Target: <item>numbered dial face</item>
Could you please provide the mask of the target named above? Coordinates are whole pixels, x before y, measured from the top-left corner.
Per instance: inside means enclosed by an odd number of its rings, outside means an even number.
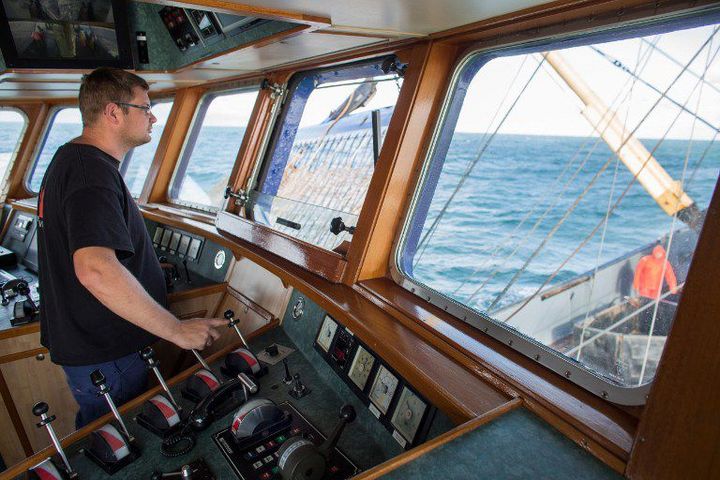
[[[402,392],[391,421],[392,425],[410,442],[412,443],[422,420],[424,414],[427,407],[426,403],[405,386]]]
[[[326,315],[317,338],[317,344],[327,353],[329,349],[336,332],[338,325],[330,316]]]
[[[371,354],[361,346],[359,346],[356,352],[355,356],[348,373],[349,378],[362,390],[363,390],[366,384],[375,360],[374,356]]]
[[[369,395],[370,399],[373,403],[383,414],[387,414],[391,402],[398,385],[398,379],[388,370],[382,365],[378,370]]]

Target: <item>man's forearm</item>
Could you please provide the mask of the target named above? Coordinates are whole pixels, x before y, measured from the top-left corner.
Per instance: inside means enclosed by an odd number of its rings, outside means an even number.
[[[114,252],[110,251],[113,258],[104,257],[103,261],[95,262],[78,277],[83,285],[94,297],[115,314],[136,325],[160,337],[172,342],[177,331],[179,322],[173,315],[161,306],[149,295],[138,281],[114,256]]]

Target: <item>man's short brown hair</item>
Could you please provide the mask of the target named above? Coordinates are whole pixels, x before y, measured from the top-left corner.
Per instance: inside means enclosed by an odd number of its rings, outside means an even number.
[[[148,83],[142,78],[136,75],[117,68],[101,67],[83,76],[79,93],[79,106],[84,126],[90,126],[95,122],[108,103],[122,102],[129,103],[133,97],[133,91],[134,87],[140,87],[147,91],[149,87]],[[127,112],[127,107],[122,107],[123,111]]]

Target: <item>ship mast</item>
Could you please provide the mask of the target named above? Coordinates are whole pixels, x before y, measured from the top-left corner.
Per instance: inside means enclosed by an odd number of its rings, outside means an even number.
[[[617,114],[611,111],[572,68],[567,64],[558,52],[546,52],[542,54],[548,63],[584,104],[581,113],[591,124],[648,193],[669,217],[675,215],[695,230],[699,230],[704,216],[693,200],[682,188],[681,182],[674,180],[637,138],[631,134],[617,118]]]

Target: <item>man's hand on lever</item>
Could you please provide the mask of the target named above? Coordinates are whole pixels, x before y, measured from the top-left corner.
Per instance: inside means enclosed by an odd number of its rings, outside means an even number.
[[[192,349],[201,350],[212,345],[213,341],[219,338],[220,334],[215,327],[226,326],[226,320],[215,318],[194,318],[191,319],[179,321],[173,333],[169,336],[168,340],[180,347],[184,349]]]

